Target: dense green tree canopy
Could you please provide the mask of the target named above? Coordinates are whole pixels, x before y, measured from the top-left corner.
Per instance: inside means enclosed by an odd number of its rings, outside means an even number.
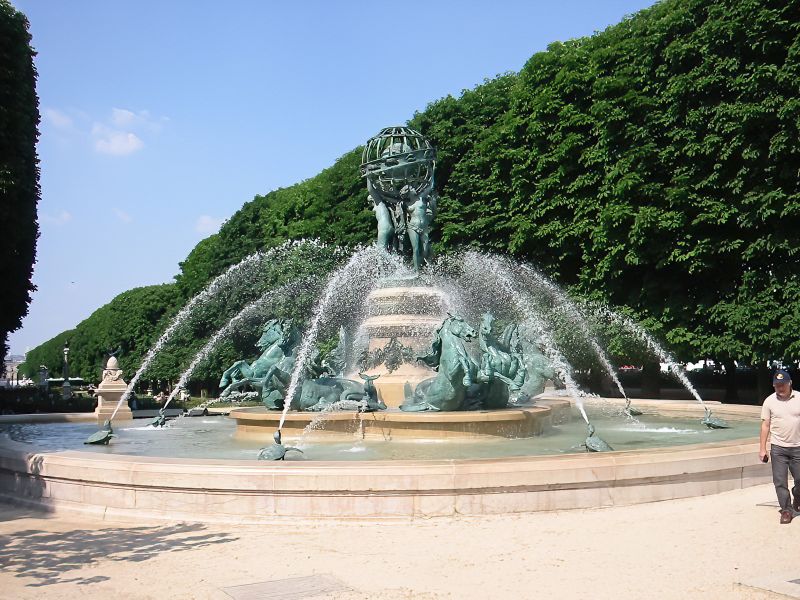
[[[37,204],[39,197],[39,171],[35,145],[38,137],[39,111],[35,87],[36,77],[27,19],[6,0],[0,0],[0,258],[0,281],[4,290],[0,295],[0,359],[4,358],[7,350],[6,343],[8,333],[20,328],[22,318],[26,315],[34,287],[31,280],[38,235]]]
[[[800,3],[783,0],[665,0],[591,37],[557,43],[534,55],[520,72],[501,75],[461,94],[434,102],[409,122],[432,139],[439,152],[436,186],[442,198],[435,236],[439,253],[458,246],[473,246],[506,253],[534,262],[576,297],[613,306],[639,320],[683,359],[704,356],[763,364],[768,358],[795,362],[800,356],[800,274],[798,230],[800,207]],[[254,251],[275,247],[288,239],[317,238],[349,247],[373,239],[374,221],[358,171],[360,149],[354,149],[314,178],[255,198],[224,223],[219,233],[202,241],[187,258],[162,311],[151,311],[153,331],[163,331],[168,317],[220,273]],[[617,360],[640,360],[640,348],[622,346],[608,340]],[[204,340],[230,315],[222,312],[206,319],[206,330],[196,330],[195,339]],[[177,350],[164,356],[174,370],[188,359]],[[290,274],[270,275],[278,283]]]

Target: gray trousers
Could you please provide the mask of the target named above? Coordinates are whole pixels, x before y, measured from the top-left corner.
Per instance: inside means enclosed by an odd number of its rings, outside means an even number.
[[[795,498],[800,498],[800,447],[785,447],[772,445],[770,453],[771,457],[772,472],[773,480],[781,510],[792,510],[792,503],[788,485],[788,473],[790,470],[794,481],[794,486],[792,492]]]

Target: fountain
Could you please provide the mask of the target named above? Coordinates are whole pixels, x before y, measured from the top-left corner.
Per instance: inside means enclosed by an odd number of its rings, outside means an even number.
[[[145,426],[112,424],[135,384],[158,353],[194,311],[252,273],[298,249],[313,252],[322,245],[299,241],[248,257],[218,277],[179,312],[126,387],[113,356],[106,366],[97,417],[107,422],[82,445],[91,424],[12,424],[0,440],[0,497],[25,503],[88,511],[108,517],[137,516],[251,522],[287,517],[332,518],[350,517],[395,518],[594,507],[713,493],[770,481],[769,469],[757,462],[758,407],[715,406],[731,423],[714,416],[669,355],[636,324],[608,309],[578,305],[530,265],[471,250],[433,257],[428,237],[438,210],[434,181],[436,151],[423,136],[407,127],[392,127],[367,141],[361,169],[377,221],[378,243],[335,256],[328,279],[302,274],[263,293],[242,294],[242,308],[199,350],[168,399],[168,404],[222,339],[258,315],[257,359],[235,361],[221,376],[219,401],[250,393],[261,401],[260,407],[231,409],[230,419],[161,419]],[[616,323],[668,362],[696,399],[693,403],[639,400],[634,409],[592,329],[600,318]],[[589,353],[615,383],[621,399],[597,399],[583,392],[570,361],[570,343]],[[312,297],[305,320],[282,309],[298,302],[300,289]],[[544,393],[547,379],[564,389]],[[111,393],[119,399],[109,416]]]

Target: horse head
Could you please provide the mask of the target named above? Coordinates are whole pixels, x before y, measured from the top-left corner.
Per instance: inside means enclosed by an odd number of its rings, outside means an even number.
[[[487,311],[482,316],[480,327],[480,334],[484,336],[491,335],[495,318],[492,313]]]
[[[299,339],[299,332],[291,319],[283,321],[281,329],[281,336],[279,343],[286,354],[296,344]]]
[[[262,334],[257,343],[258,348],[263,351],[282,339],[282,332],[283,328],[281,322],[277,319],[272,319],[263,326]]]
[[[478,332],[461,318],[456,316],[450,315],[443,325],[442,327],[442,331],[446,331],[453,335],[466,341],[470,341],[478,336]]]

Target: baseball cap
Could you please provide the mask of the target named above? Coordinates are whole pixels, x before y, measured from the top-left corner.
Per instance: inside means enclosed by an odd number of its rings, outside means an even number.
[[[776,370],[773,376],[773,385],[781,383],[791,383],[792,381],[791,377],[788,371],[784,370]]]

